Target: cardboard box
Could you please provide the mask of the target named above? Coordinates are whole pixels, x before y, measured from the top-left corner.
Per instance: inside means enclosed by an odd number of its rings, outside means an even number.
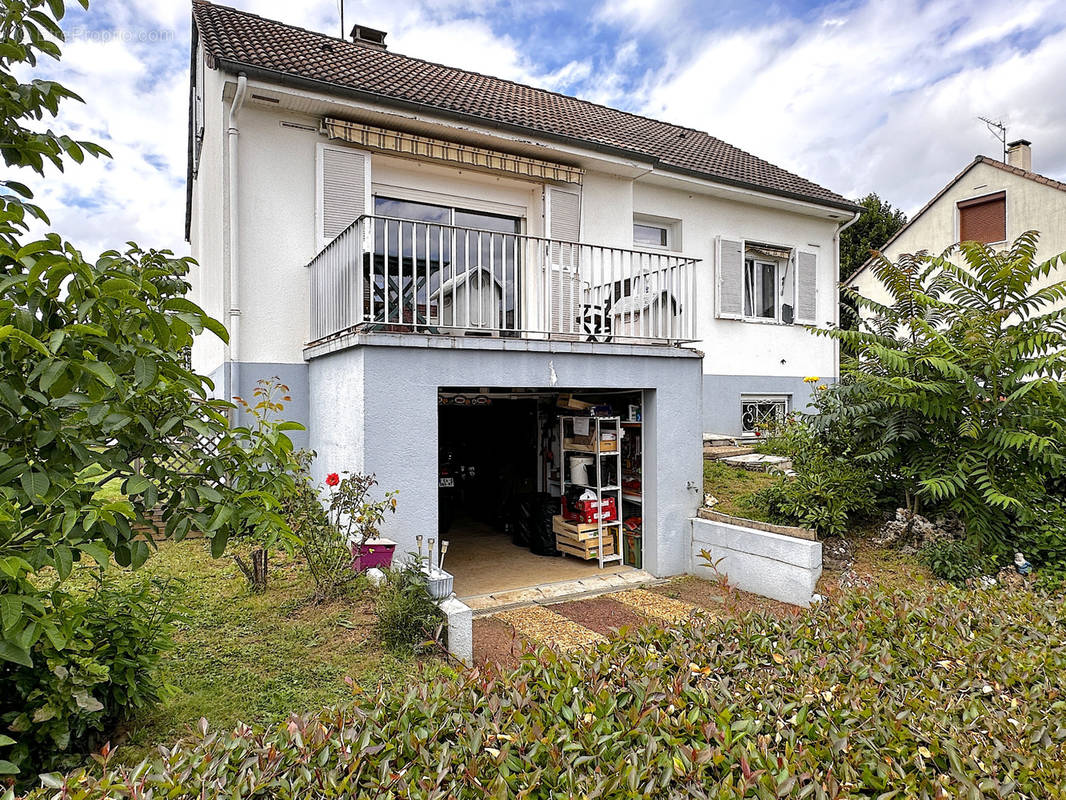
[[[574,411],[586,411],[593,408],[593,404],[575,398],[570,394],[560,394],[557,399],[557,407]]]

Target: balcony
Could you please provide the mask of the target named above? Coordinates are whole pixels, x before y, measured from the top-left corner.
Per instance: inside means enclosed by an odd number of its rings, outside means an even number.
[[[696,259],[439,224],[368,215],[360,217],[310,261],[310,338],[313,345],[341,333],[386,331],[447,335],[513,337],[620,343],[676,345],[696,339]]]

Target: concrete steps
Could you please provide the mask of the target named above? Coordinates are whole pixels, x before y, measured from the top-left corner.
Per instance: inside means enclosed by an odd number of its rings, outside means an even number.
[[[636,587],[651,585],[661,581],[644,570],[630,568],[618,572],[602,574],[574,580],[563,581],[481,595],[459,598],[472,610],[474,618],[497,613],[503,610],[533,604],[543,604],[559,602],[565,599],[579,599]]]

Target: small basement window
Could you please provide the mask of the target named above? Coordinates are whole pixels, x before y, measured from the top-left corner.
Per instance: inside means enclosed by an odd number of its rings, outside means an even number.
[[[974,241],[988,244],[1006,241],[1006,215],[1005,192],[1001,192],[958,202],[959,226],[959,241]]]
[[[766,430],[774,425],[783,423],[788,413],[789,399],[785,394],[778,396],[742,396],[741,401],[742,433],[751,433]]]

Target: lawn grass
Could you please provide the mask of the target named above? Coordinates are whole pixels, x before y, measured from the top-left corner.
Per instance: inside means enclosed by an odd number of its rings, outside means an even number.
[[[779,480],[778,476],[763,472],[755,472],[733,467],[717,461],[704,460],[704,491],[711,494],[719,501],[713,510],[733,516],[764,522],[773,522],[766,513],[750,502],[751,494]]]
[[[130,722],[120,734],[120,758],[131,763],[159,744],[169,745],[186,734],[203,716],[213,728],[229,728],[238,722],[268,724],[286,719],[290,713],[308,711],[348,701],[361,687],[401,684],[418,672],[416,662],[384,652],[373,630],[374,614],[367,590],[356,590],[349,596],[328,602],[313,602],[313,583],[300,562],[281,553],[272,554],[267,593],[250,595],[243,576],[230,558],[212,559],[203,540],[163,543],[136,575],[179,579],[185,583],[184,605],[188,613],[176,636],[176,646],[165,656],[164,681],[173,687],[163,703],[147,715]],[[344,681],[348,675],[359,688],[355,690]],[[436,662],[427,660],[430,671]]]

